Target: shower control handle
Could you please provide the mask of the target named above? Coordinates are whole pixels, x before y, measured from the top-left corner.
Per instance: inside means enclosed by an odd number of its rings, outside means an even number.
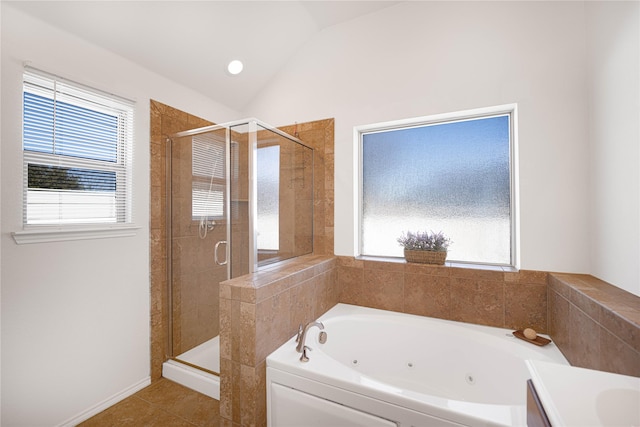
[[[226,253],[227,241],[219,241],[215,244],[214,251],[214,261],[216,265],[226,265],[228,261]],[[218,252],[219,246],[222,244],[226,245],[225,246],[225,258],[223,262],[220,262],[220,261],[218,257]]]

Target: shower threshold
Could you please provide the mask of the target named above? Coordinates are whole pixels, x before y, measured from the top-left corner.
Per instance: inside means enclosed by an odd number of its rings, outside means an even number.
[[[219,372],[219,337],[216,337],[174,358],[163,363],[162,376],[168,379],[213,398],[219,400],[220,396],[220,376],[215,374]]]

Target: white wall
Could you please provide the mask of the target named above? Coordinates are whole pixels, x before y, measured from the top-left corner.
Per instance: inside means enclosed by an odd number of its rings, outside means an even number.
[[[149,98],[154,99],[211,120],[220,122],[239,118],[237,113],[119,57],[25,15],[3,2],[1,6],[2,54],[1,86],[2,92],[1,192],[2,314],[2,426],[51,426],[75,420],[77,416],[118,394],[130,392],[148,381],[150,373],[149,328]],[[136,112],[134,159],[134,223],[140,227],[136,237],[20,245],[16,245],[10,233],[22,229],[22,164],[21,147],[22,67],[25,60],[34,66],[76,81],[135,100]]]
[[[290,61],[278,77],[250,106],[248,113],[275,124],[336,117],[335,175],[335,252],[339,255],[353,255],[356,250],[354,219],[356,211],[354,126],[370,123],[512,103],[518,103],[521,228],[521,267],[527,269],[578,272],[589,272],[588,175],[584,5],[580,2],[405,2],[354,21],[324,30]]]
[[[0,308],[2,304],[1,288],[2,290],[2,276],[1,272],[2,268],[2,246],[0,243]],[[0,184],[0,226],[2,223],[2,189]],[[2,121],[1,119],[2,115],[2,107],[0,102],[0,136],[2,131]],[[0,368],[2,365],[2,349],[1,338],[0,340]],[[0,148],[0,177],[2,170],[2,153],[1,155],[2,150]],[[0,33],[1,35],[2,21],[2,9],[0,6]],[[2,387],[0,386],[0,403],[2,401]],[[2,98],[2,85],[0,84],[0,101]],[[1,425],[2,413],[2,409],[0,404],[0,423]],[[1,367],[0,370],[0,384],[2,384],[2,378]],[[0,314],[0,332],[2,327],[1,316]],[[0,66],[0,82],[2,77],[2,71]]]
[[[640,2],[586,2],[588,39],[589,101],[589,136],[591,156],[590,162],[591,210],[591,274],[640,296],[640,28]]]

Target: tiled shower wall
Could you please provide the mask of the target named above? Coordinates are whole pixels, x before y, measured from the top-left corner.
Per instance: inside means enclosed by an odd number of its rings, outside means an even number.
[[[167,250],[166,193],[167,187],[166,164],[166,138],[178,132],[208,125],[212,123],[168,106],[151,99],[150,106],[150,172],[151,176],[150,215],[151,297],[151,377],[152,381],[160,378],[162,373],[162,364],[168,357],[168,315],[167,274]],[[173,313],[178,325],[181,321],[198,323],[197,314],[185,312],[185,318],[178,312]],[[203,295],[185,295],[185,306],[190,300],[207,297]],[[179,330],[174,330],[174,334],[180,335]],[[187,338],[196,340],[195,336]]]
[[[162,363],[168,358],[168,320],[167,270],[166,175],[166,138],[177,132],[210,125],[213,123],[153,100],[150,106],[150,131],[151,135],[150,148],[151,199],[150,244],[151,268],[151,380],[158,380],[162,374]],[[314,235],[313,246],[314,254],[331,254],[333,250],[333,137],[334,122],[332,118],[280,128],[286,132],[295,136],[314,148],[314,215],[313,228]],[[246,193],[246,186],[240,186],[239,204],[247,197],[241,196]],[[233,233],[244,233],[235,220]],[[234,251],[234,256],[240,256],[247,251]],[[240,209],[238,221],[242,221],[244,210]],[[244,159],[244,154],[238,153]]]

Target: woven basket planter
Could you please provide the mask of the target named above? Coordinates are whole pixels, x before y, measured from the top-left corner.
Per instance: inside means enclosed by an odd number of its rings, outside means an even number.
[[[429,264],[444,265],[447,254],[447,251],[432,251],[410,250],[404,249],[404,256],[407,262]]]

